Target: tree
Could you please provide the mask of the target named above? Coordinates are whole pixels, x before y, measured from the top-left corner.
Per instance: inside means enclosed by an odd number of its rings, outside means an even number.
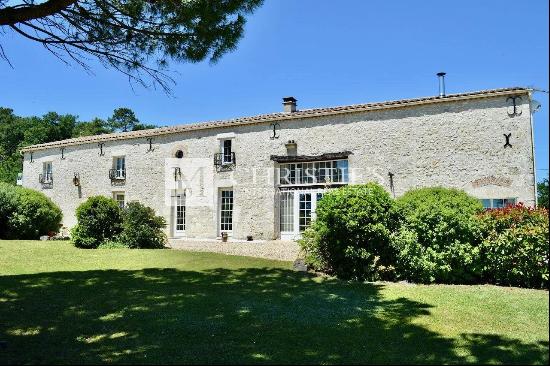
[[[185,1],[163,0],[48,0],[41,2],[30,0],[0,0],[0,28],[9,28],[14,32],[30,40],[40,43],[49,51],[66,63],[70,60],[89,70],[89,55],[97,58],[104,66],[113,68],[125,74],[131,80],[147,86],[149,81],[167,91],[174,80],[165,73],[169,60],[181,62],[197,62],[207,59],[215,63],[223,55],[235,48],[244,31],[245,17],[259,7],[263,0],[191,0]],[[7,59],[0,44],[0,56]]]
[[[73,137],[90,136],[95,135],[99,135],[108,133],[112,132],[106,121],[99,118],[95,118],[91,121],[87,122],[80,122],[75,128],[73,133]]]
[[[537,183],[538,199],[538,206],[540,207],[549,208],[549,179],[545,177],[542,181]]]
[[[125,132],[134,130],[134,126],[139,123],[139,121],[132,110],[128,108],[118,108],[113,111],[113,115],[107,120],[108,126],[114,131]]]
[[[124,108],[118,108],[113,111],[113,115],[107,120],[107,126],[110,132],[123,132],[143,130],[148,129],[157,128],[158,126],[150,124],[142,124],[135,115],[135,114],[131,109],[122,107]]]

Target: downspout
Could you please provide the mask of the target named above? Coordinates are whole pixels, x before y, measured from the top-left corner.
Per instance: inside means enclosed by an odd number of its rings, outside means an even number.
[[[538,199],[537,178],[536,161],[535,157],[534,138],[534,130],[533,115],[538,109],[533,110],[532,105],[532,91],[529,91],[529,114],[530,118],[531,140],[531,147],[533,167],[534,190],[534,196],[535,208],[538,207]]]

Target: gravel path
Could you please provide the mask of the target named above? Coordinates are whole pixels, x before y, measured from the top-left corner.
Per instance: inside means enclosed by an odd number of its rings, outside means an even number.
[[[299,247],[297,243],[292,241],[254,241],[250,242],[246,241],[231,241],[224,243],[220,241],[211,240],[175,239],[170,239],[167,247],[175,249],[204,252],[214,252],[235,255],[256,257],[288,261],[293,261],[298,257]]]

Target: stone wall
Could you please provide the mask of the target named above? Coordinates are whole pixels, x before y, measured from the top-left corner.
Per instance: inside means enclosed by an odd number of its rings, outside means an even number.
[[[70,227],[76,223],[74,213],[77,206],[89,196],[101,194],[111,197],[114,191],[125,191],[127,201],[138,200],[154,209],[172,223],[171,197],[175,189],[201,191],[205,199],[200,204],[190,204],[187,208],[187,236],[213,238],[217,236],[217,201],[220,187],[233,187],[235,200],[233,236],[240,240],[251,234],[257,240],[278,238],[276,182],[274,178],[275,164],[269,156],[286,154],[285,142],[295,139],[299,155],[314,155],[348,150],[353,153],[349,158],[351,184],[376,181],[390,190],[389,172],[393,173],[394,192],[397,197],[413,187],[440,186],[460,188],[479,198],[515,198],[529,205],[534,205],[535,196],[529,103],[526,97],[520,107],[521,115],[510,117],[507,97],[493,97],[456,102],[430,104],[421,106],[281,121],[277,139],[270,139],[273,133],[269,123],[200,130],[154,137],[152,152],[147,140],[143,138],[104,142],[104,155],[100,157],[98,143],[92,143],[65,147],[63,160],[59,147],[35,151],[30,162],[30,152],[25,153],[23,185],[42,191],[60,205],[64,214],[64,225]],[[172,158],[178,149],[184,151],[184,160],[195,159],[206,169],[201,182],[176,182],[171,175],[171,165],[180,163]],[[220,150],[220,136],[234,134],[233,149],[236,155],[236,166],[232,172],[215,172],[212,156]],[[108,176],[113,156],[126,156],[127,179],[123,186],[114,186]],[[54,184],[49,188],[43,188],[38,179],[44,161],[53,161]],[[71,183],[75,172],[79,174],[81,183],[78,188]],[[505,135],[510,133],[512,147],[504,147]],[[189,169],[183,168],[184,176]],[[169,225],[168,234],[173,235]]]

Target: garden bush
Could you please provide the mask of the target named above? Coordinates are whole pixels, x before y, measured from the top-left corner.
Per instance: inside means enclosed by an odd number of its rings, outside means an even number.
[[[166,226],[165,218],[156,215],[153,209],[138,202],[130,202],[125,209],[123,213],[123,229],[117,240],[120,243],[130,248],[163,248],[166,242],[166,235],[163,230]]]
[[[52,235],[58,232],[61,225],[62,215],[61,209],[42,193],[34,190],[17,186],[13,186],[6,183],[0,183],[0,239],[37,239],[43,235]]]
[[[392,265],[395,254],[390,244],[390,234],[395,228],[398,221],[392,199],[386,191],[379,185],[375,183],[348,186],[332,190],[326,193],[318,203],[316,213],[317,217],[299,242],[304,253],[306,263],[314,269],[333,274],[345,279],[372,280],[393,279],[395,275]]]
[[[482,237],[481,226],[476,216],[483,210],[480,201],[460,190],[436,187],[411,190],[396,201],[396,206],[402,218],[402,227],[392,235],[392,243],[397,253],[397,268],[400,278],[415,282],[426,283],[436,282],[441,283],[472,283],[478,281],[480,275],[479,258],[479,247]]]
[[[122,231],[122,211],[115,200],[102,196],[94,196],[89,198],[76,209],[77,225],[73,228],[71,237],[73,242],[76,247],[85,248],[96,248],[105,241],[111,239],[117,235]]]
[[[482,281],[502,285],[538,288],[548,288],[549,240],[549,221],[548,210],[543,208],[537,209],[528,208],[520,204],[511,207],[489,210],[483,213],[479,217],[482,223],[485,235],[480,248],[480,253],[482,260]]]

